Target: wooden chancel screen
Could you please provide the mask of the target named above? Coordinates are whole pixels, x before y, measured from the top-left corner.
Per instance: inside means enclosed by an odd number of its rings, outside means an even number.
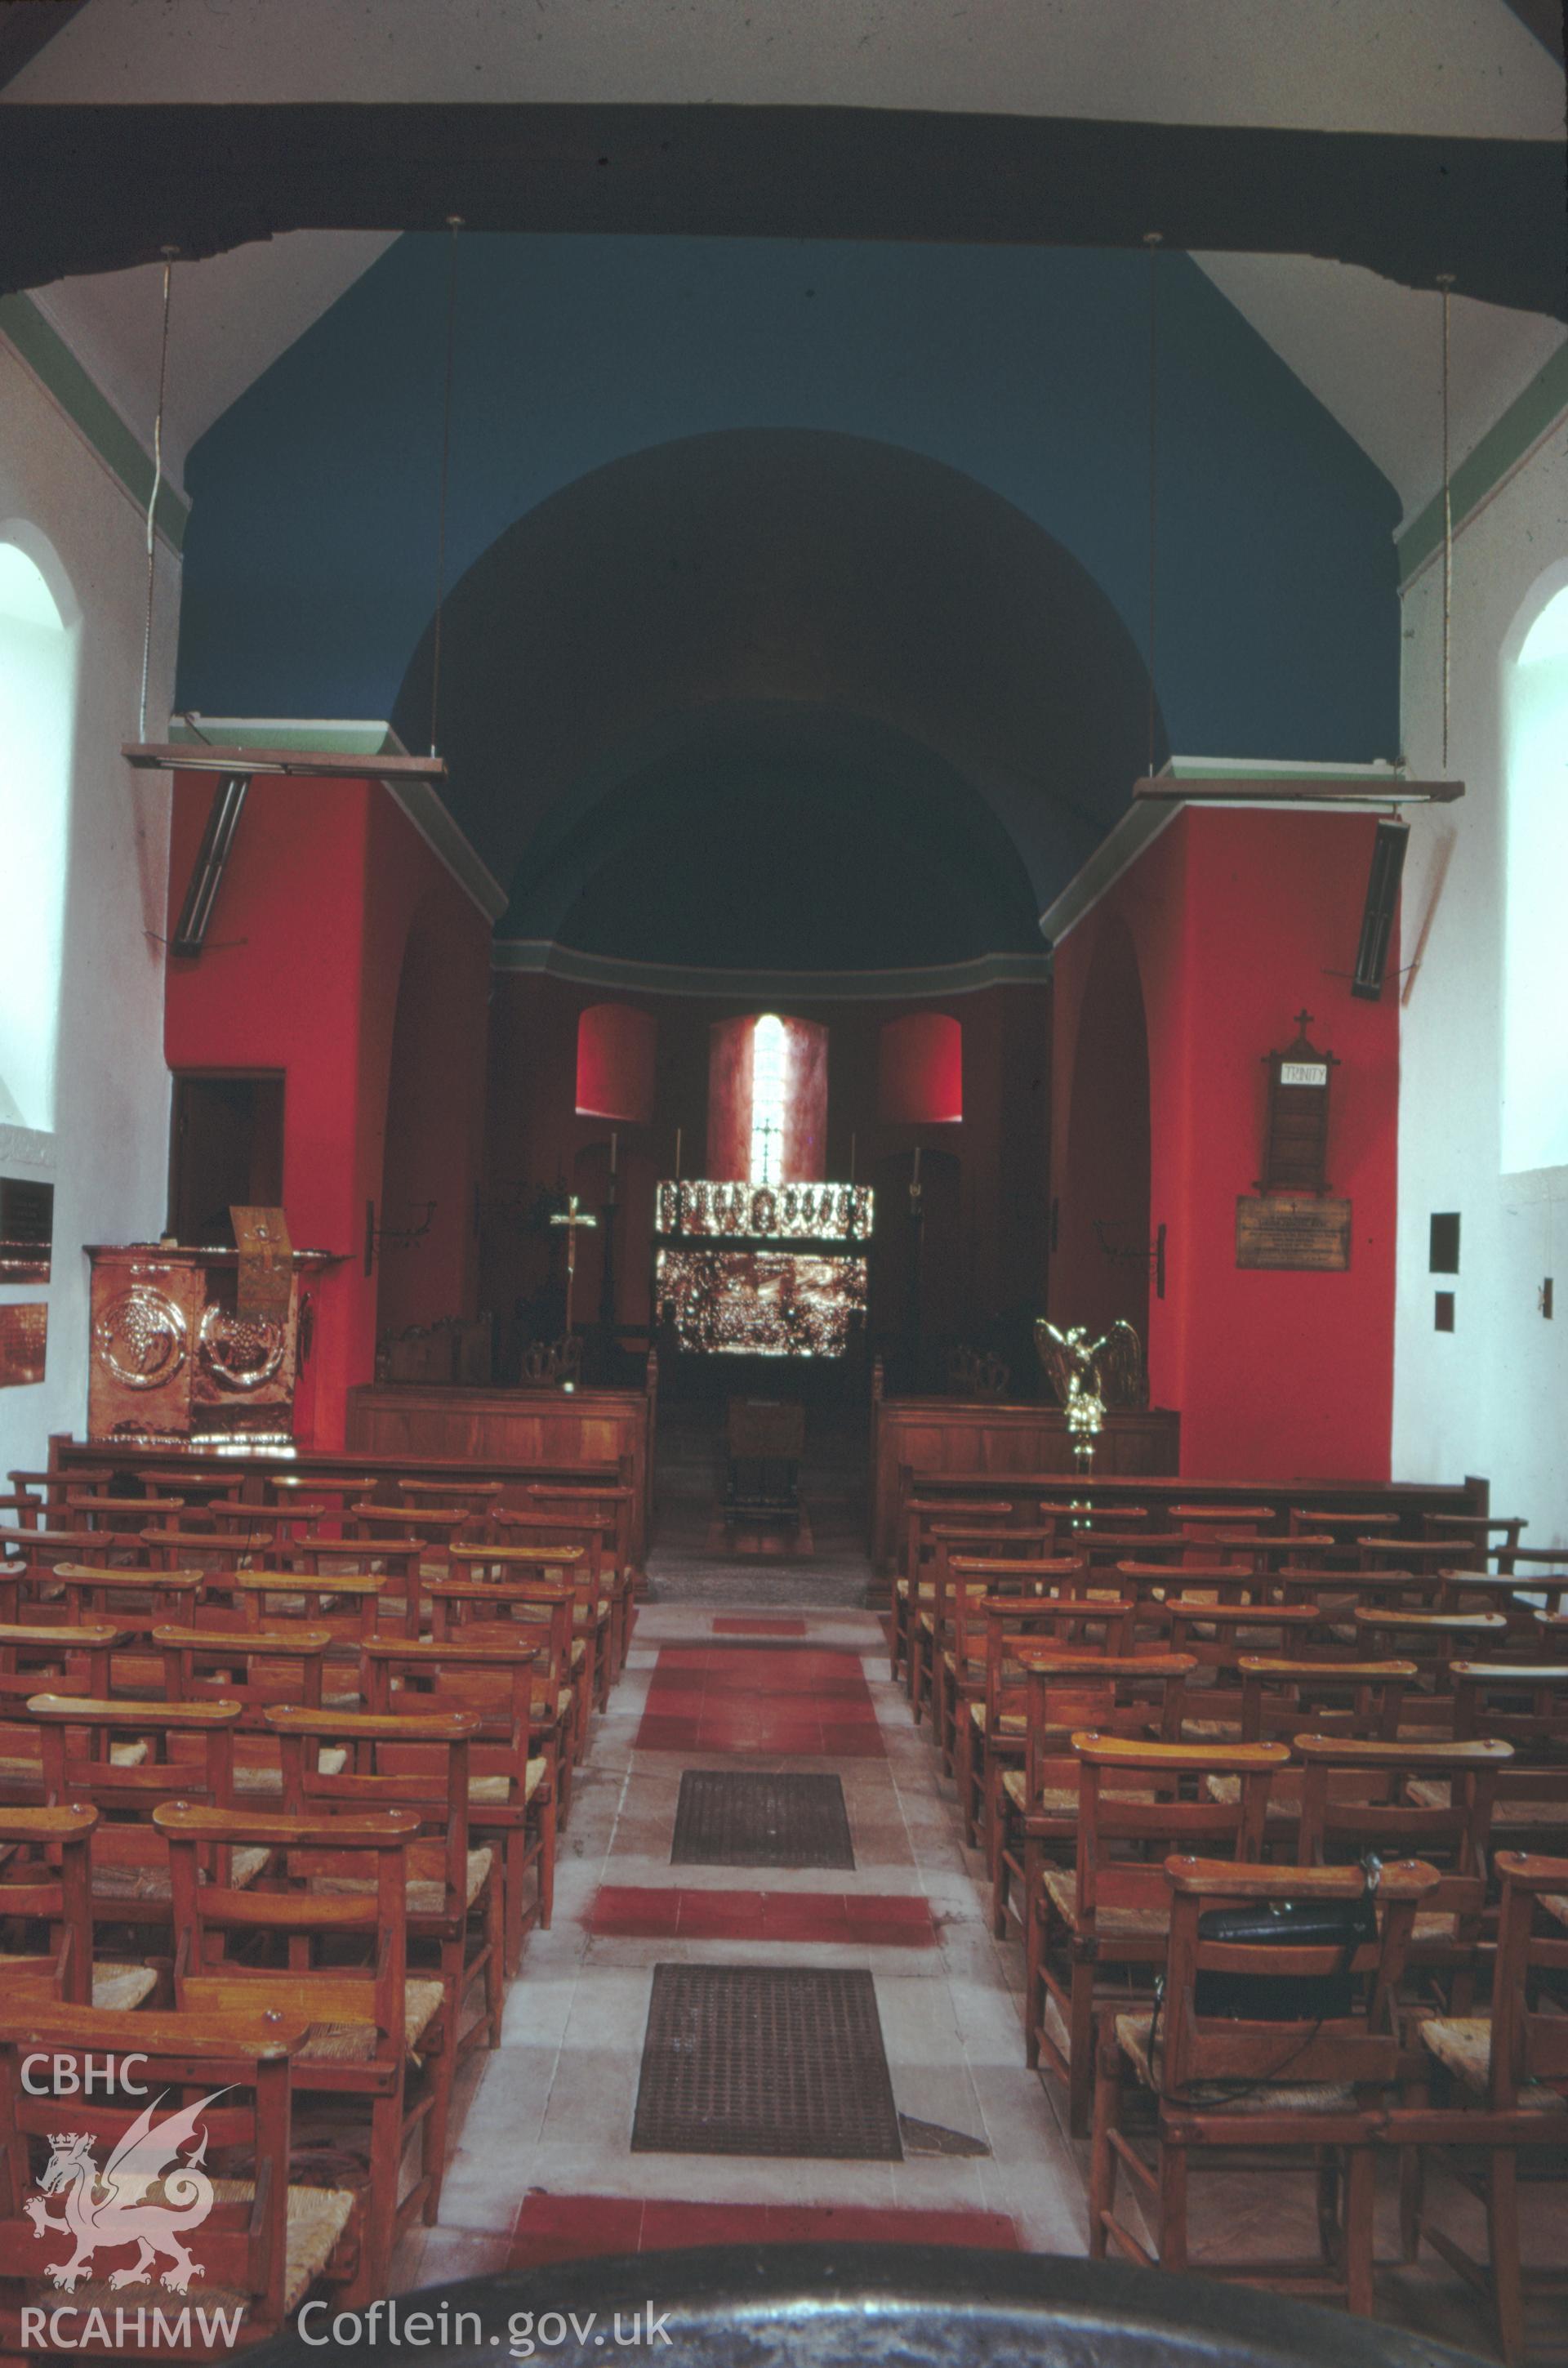
[[[827,1030],[810,1022],[768,1014],[717,1023],[710,1035],[707,1176],[659,1184],[655,1214],[655,1299],[661,1317],[673,1319],[681,1349],[700,1354],[830,1357],[842,1356],[865,1309],[872,1198],[869,1189],[824,1179]]]

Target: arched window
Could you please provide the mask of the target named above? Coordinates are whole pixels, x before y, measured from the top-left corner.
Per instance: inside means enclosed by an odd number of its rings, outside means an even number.
[[[918,1012],[890,1020],[880,1030],[878,1115],[883,1122],[919,1125],[962,1122],[962,1033],[960,1022],[949,1015]]]
[[[39,566],[15,541],[0,538],[0,848],[5,850],[6,911],[0,1011],[0,1120],[47,1132],[54,1125],[55,1063],[61,983],[75,653],[74,637]]]
[[[1568,1164],[1568,1028],[1562,1009],[1562,882],[1568,875],[1568,582],[1563,582],[1529,621],[1511,660],[1505,659],[1503,692],[1506,849],[1504,990],[1502,1166],[1506,1172]]]

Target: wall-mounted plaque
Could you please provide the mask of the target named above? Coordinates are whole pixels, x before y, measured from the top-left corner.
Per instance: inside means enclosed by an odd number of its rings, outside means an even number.
[[[54,1185],[39,1179],[0,1177],[0,1282],[46,1283],[51,1280]]]
[[[0,1305],[0,1387],[28,1385],[42,1382],[45,1376],[48,1312],[47,1302]]]
[[[1263,1197],[1239,1196],[1236,1206],[1236,1261],[1237,1268],[1336,1271],[1348,1269],[1350,1253],[1351,1203],[1348,1199],[1274,1194]]]
[[[1262,1172],[1256,1189],[1264,1193],[1324,1193],[1328,1190],[1326,1166],[1331,1073],[1335,1056],[1316,1050],[1304,1032],[1312,1016],[1304,1010],[1298,1017],[1299,1035],[1284,1051],[1267,1053],[1268,1090]]]

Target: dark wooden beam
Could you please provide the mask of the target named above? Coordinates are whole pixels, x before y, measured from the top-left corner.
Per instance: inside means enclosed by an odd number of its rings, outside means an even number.
[[[87,0],[13,0],[11,5],[0,6],[0,88],[12,81],[33,57],[87,6]]]
[[[157,259],[166,245],[197,257],[299,228],[441,231],[454,211],[474,230],[960,242],[1139,248],[1151,230],[1172,250],[1306,254],[1361,265],[1400,284],[1427,289],[1450,271],[1457,293],[1568,319],[1568,237],[1561,142],[1476,140],[821,107],[331,104],[285,106],[33,106],[8,108],[0,155],[0,291]]]
[[[217,772],[225,775],[289,775],[315,778],[445,780],[448,769],[445,758],[397,753],[346,754],[227,746],[205,742],[170,744],[122,743],[122,756],[136,769]]]

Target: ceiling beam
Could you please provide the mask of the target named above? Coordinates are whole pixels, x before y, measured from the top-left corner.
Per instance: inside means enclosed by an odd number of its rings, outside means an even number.
[[[1504,4],[1561,65],[1565,57],[1563,10],[1561,0],[1504,0]]]
[[[87,0],[32,0],[32,5],[16,5],[0,9],[0,88],[11,82],[43,47],[87,6]]]
[[[1138,248],[1152,230],[1175,250],[1306,254],[1360,265],[1404,286],[1428,288],[1448,270],[1460,295],[1568,318],[1568,219],[1563,205],[1563,146],[1554,142],[1452,139],[829,108],[449,105],[335,105],[7,107],[0,152],[0,219],[7,223],[0,288],[12,290],[156,259],[166,245],[196,257],[295,229],[440,230],[455,211],[474,230],[876,239]]]

